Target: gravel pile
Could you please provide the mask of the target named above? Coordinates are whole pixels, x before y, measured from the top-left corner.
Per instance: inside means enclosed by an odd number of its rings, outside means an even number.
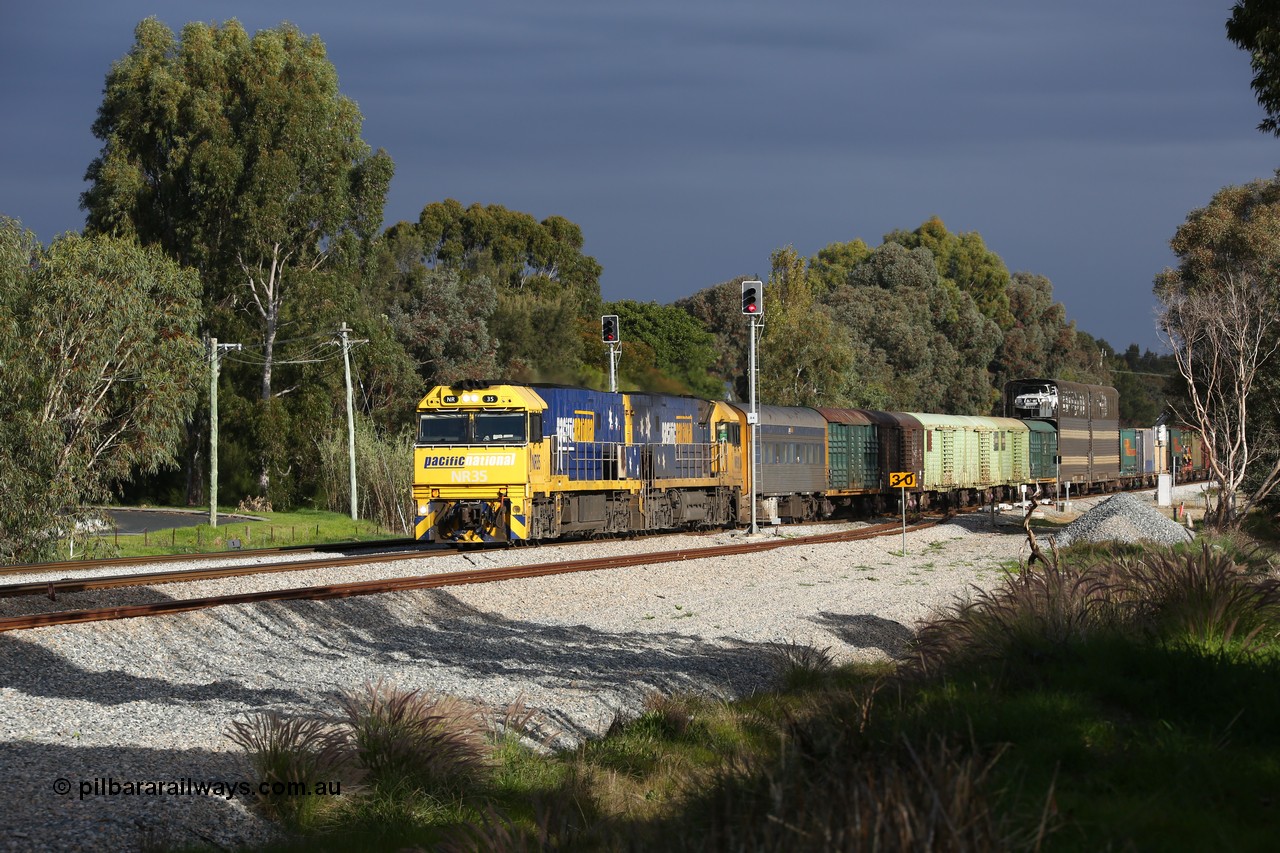
[[[776,685],[777,644],[798,643],[827,649],[836,661],[884,659],[899,654],[920,620],[1005,576],[1001,565],[1027,557],[1026,537],[1014,522],[994,529],[985,513],[908,535],[908,555],[900,555],[900,538],[786,548],[759,554],[322,602],[285,602],[227,607],[176,616],[55,627],[0,634],[0,774],[6,783],[0,850],[92,850],[194,845],[226,849],[263,842],[274,828],[254,815],[248,795],[198,791],[219,784],[258,783],[244,756],[224,735],[229,722],[256,711],[330,712],[338,695],[382,677],[400,686],[462,696],[498,709],[521,697],[541,714],[543,729],[567,746],[604,732],[616,713],[635,714],[651,691],[689,690],[734,698]],[[430,571],[512,561],[554,560],[741,541],[739,533],[472,554],[420,561]],[[331,570],[330,583],[365,572]],[[307,573],[306,583],[324,583],[321,573]],[[177,594],[173,587],[156,587],[162,598]]]
[[[1062,547],[1081,542],[1095,543],[1113,541],[1128,544],[1145,541],[1166,545],[1173,545],[1191,541],[1194,537],[1191,531],[1161,514],[1150,502],[1149,498],[1126,493],[1120,493],[1108,498],[1081,516],[1056,537],[1058,546]]]

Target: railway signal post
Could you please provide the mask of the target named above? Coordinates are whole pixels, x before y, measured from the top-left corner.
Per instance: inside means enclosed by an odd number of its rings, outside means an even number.
[[[749,374],[750,409],[748,416],[748,424],[750,432],[750,490],[751,520],[749,534],[758,534],[757,513],[757,496],[759,492],[758,470],[760,460],[758,452],[758,425],[759,421],[756,391],[757,372],[756,355],[756,340],[758,327],[762,324],[763,304],[763,283],[758,280],[748,280],[741,283],[741,297],[742,313],[750,318]]]

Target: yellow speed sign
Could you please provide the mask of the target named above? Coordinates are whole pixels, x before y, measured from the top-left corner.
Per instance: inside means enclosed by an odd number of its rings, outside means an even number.
[[[916,474],[913,472],[892,472],[889,476],[889,484],[891,488],[898,488],[911,489],[916,488]]]

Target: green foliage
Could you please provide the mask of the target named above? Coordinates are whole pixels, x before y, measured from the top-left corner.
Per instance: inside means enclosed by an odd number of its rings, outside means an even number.
[[[351,229],[369,236],[369,223],[377,228],[392,168],[386,154],[371,155],[360,137],[361,118],[355,104],[337,93],[337,75],[318,37],[304,35],[290,24],[249,37],[239,23],[186,25],[180,41],[156,18],[139,23],[131,51],[111,68],[93,132],[105,145],[85,174],[92,186],[81,196],[89,230],[135,237],[146,245],[157,244],[182,263],[200,268],[214,299],[230,296],[244,272],[268,281],[281,272],[270,268],[272,260],[297,269],[314,268],[324,255],[324,243]]]
[[[929,219],[913,232],[895,231],[885,236],[885,241],[898,243],[910,249],[925,248],[930,250],[939,276],[957,287],[970,297],[983,315],[997,324],[1002,330],[1011,327],[1014,319],[1010,311],[1007,289],[1009,281],[1009,273],[1002,259],[987,249],[979,233],[951,234],[941,220],[936,216]]]
[[[475,708],[454,697],[433,695],[417,690],[405,690],[380,681],[366,684],[364,690],[344,695],[340,702],[342,721],[349,734],[350,742],[369,784],[381,791],[418,790],[433,793],[464,790],[470,787],[486,767],[490,750]]]
[[[688,313],[714,336],[714,350],[716,357],[709,372],[732,387],[737,399],[743,400],[748,398],[748,382],[749,340],[746,322],[742,315],[740,302],[741,284],[747,277],[740,277],[697,292],[689,297],[676,301],[674,305]]]
[[[836,320],[864,349],[859,354],[853,371],[861,378],[853,399],[861,407],[878,403],[891,410],[984,414],[990,412],[995,396],[987,371],[1001,337],[998,326],[979,312],[969,295],[939,278],[932,255],[925,247],[909,250],[892,241],[876,249],[851,275],[849,283],[833,291],[828,301]]]
[[[1171,386],[1178,380],[1176,362],[1171,354],[1156,354],[1150,350],[1140,351],[1138,344],[1132,344],[1122,353],[1114,353],[1110,357],[1112,384],[1120,395],[1120,422],[1123,427],[1150,427],[1165,410],[1174,396]],[[1109,345],[1101,341],[1104,352],[1111,352]]]
[[[819,406],[846,406],[851,398],[850,377],[854,351],[848,339],[827,310],[816,302],[806,263],[791,246],[775,251],[771,257],[772,274],[766,288],[764,333],[759,344],[760,369],[759,392],[765,402],[780,405]]]
[[[508,378],[514,381],[542,381],[572,383],[578,381],[590,342],[598,339],[598,317],[593,320],[583,319],[572,297],[563,294],[541,296],[537,294],[505,291],[498,294],[498,304],[490,325],[491,334],[498,342],[498,362]]]
[[[331,722],[320,718],[290,717],[275,711],[252,713],[242,720],[234,720],[229,724],[226,735],[235,744],[246,751],[260,783],[273,784],[308,786],[307,790],[318,782],[345,781],[349,791],[358,775],[346,735]],[[325,803],[325,798],[318,796],[260,794],[259,802],[267,814],[295,827],[305,826]]]
[[[375,541],[391,538],[391,534],[368,521],[352,521],[345,510],[341,513],[313,510],[297,510],[288,512],[254,509],[246,502],[243,506],[227,505],[219,506],[219,523],[215,529],[206,523],[175,528],[162,527],[150,529],[141,534],[116,534],[106,525],[100,534],[78,535],[75,554],[69,553],[65,538],[59,544],[55,559],[146,556],[167,554],[182,555],[226,552],[232,539],[239,540],[243,549]],[[198,512],[207,520],[207,507]],[[253,516],[253,522],[243,518],[244,513]]]
[[[600,264],[582,252],[584,241],[580,227],[561,216],[550,216],[540,222],[529,214],[494,205],[473,204],[465,208],[453,198],[426,205],[416,224],[402,223],[387,233],[387,239],[409,243],[421,258],[416,263],[434,266],[457,282],[454,308],[449,294],[437,294],[448,306],[437,319],[429,316],[426,302],[409,309],[419,325],[440,325],[452,341],[463,340],[462,352],[471,359],[464,366],[473,378],[483,376],[496,341],[496,368],[507,378],[519,381],[581,382],[587,373],[589,330],[598,320],[602,305],[599,286]],[[399,267],[421,273],[402,261]],[[481,334],[485,319],[489,336]]]
[[[356,420],[355,441],[358,508],[358,518],[372,520],[385,529],[398,531],[405,536],[412,536],[412,466],[414,435],[411,427],[394,434],[381,433],[367,418],[357,416]],[[350,458],[348,434],[345,429],[334,428],[316,442],[321,468],[321,480],[327,508],[334,512],[350,512]]]
[[[1273,367],[1280,348],[1280,286],[1275,273],[1280,263],[1280,177],[1222,188],[1206,207],[1191,211],[1169,244],[1179,259],[1178,268],[1165,270],[1155,278],[1155,292],[1161,304],[1159,321],[1176,359],[1186,395],[1173,406],[1182,419],[1195,425],[1205,438],[1206,460],[1225,491],[1216,516],[1219,525],[1232,525],[1280,486],[1280,453],[1276,450],[1280,427],[1280,372]],[[1243,495],[1237,513],[1236,494]]]
[[[473,204],[464,209],[455,199],[427,204],[420,215],[418,226],[426,256],[469,277],[484,276],[501,288],[519,291],[554,292],[567,290],[581,302],[588,317],[599,307],[599,278],[602,269],[595,259],[582,253],[584,241],[580,227],[563,217],[552,216],[539,222],[530,214],[509,210],[502,206]]]
[[[1239,48],[1248,52],[1253,72],[1252,88],[1267,117],[1258,125],[1257,129],[1280,136],[1280,23],[1277,19],[1274,4],[1268,0],[1240,0],[1232,7],[1232,14],[1226,25],[1228,39]]]
[[[389,329],[413,363],[422,387],[451,383],[464,378],[489,378],[497,375],[497,343],[490,333],[491,319],[497,306],[497,292],[487,275],[463,276],[457,269],[431,268],[419,227],[405,222],[390,228],[375,244],[365,286],[375,310],[385,318]]]
[[[1076,330],[1074,322],[1067,322],[1064,305],[1053,301],[1051,281],[1043,276],[1020,272],[1009,278],[1009,306],[1014,322],[1005,331],[993,365],[995,388],[1000,391],[1010,379],[1040,377],[1107,385],[1112,384],[1111,377],[1102,362],[1102,355],[1090,336]],[[1154,417],[1140,424],[1148,427],[1154,422]]]
[[[688,313],[675,306],[663,306],[653,302],[643,303],[629,300],[606,303],[603,313],[619,315],[623,341],[622,371],[627,378],[641,379],[633,368],[633,360],[643,370],[647,360],[633,358],[637,353],[636,342],[643,343],[651,353],[651,365],[661,376],[675,381],[682,392],[714,399],[723,397],[723,384],[708,373],[715,360],[714,336]],[[668,389],[639,384],[640,390],[663,391]]]
[[[854,270],[870,256],[871,250],[860,238],[846,243],[833,243],[821,249],[809,262],[808,276],[816,295],[820,298],[841,286],[849,284]]]
[[[64,235],[43,250],[14,220],[0,219],[0,259],[4,264],[0,314],[0,364],[7,393],[0,400],[0,475],[6,485],[0,507],[0,561],[30,561],[48,553],[47,535],[59,510],[106,499],[112,487],[139,472],[153,472],[173,463],[184,420],[195,399],[202,357],[195,331],[200,317],[197,278],[158,253],[113,238]]]

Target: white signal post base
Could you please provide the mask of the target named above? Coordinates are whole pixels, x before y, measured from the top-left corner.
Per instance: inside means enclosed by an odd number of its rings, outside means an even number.
[[[610,391],[616,393],[617,391],[617,364],[620,353],[620,346],[618,342],[608,343],[609,353],[609,373]]]
[[[759,420],[757,404],[756,385],[757,372],[756,341],[759,316],[753,314],[750,318],[749,380],[750,398],[750,411],[748,415],[748,423],[750,431],[751,478],[751,494],[750,498],[751,516],[749,534],[754,535],[759,533],[757,517],[757,501],[759,490],[758,468],[760,460],[758,452],[758,426]]]

